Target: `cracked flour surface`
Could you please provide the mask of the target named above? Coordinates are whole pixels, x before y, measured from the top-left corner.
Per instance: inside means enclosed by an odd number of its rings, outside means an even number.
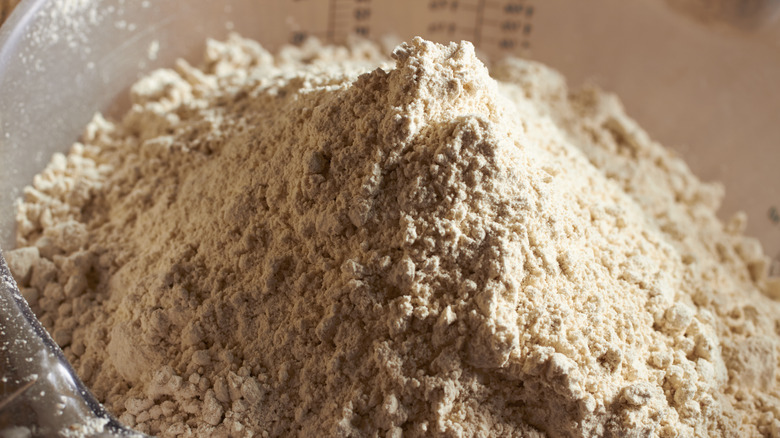
[[[558,73],[530,61],[507,59],[486,69],[468,42],[444,46],[418,39],[397,47],[389,60],[367,42],[344,48],[320,47],[315,41],[271,55],[255,43],[233,35],[226,43],[209,41],[202,69],[180,62],[171,70],[158,70],[132,87],[132,108],[122,121],[110,122],[97,115],[68,155],[56,155],[18,204],[18,249],[5,253],[23,293],[84,380],[108,409],[137,430],[162,436],[780,436],[780,393],[777,388],[778,309],[778,280],[766,278],[766,259],[757,241],[742,236],[743,215],[724,225],[715,216],[722,188],[699,182],[673,153],[653,141],[624,113],[616,98],[593,89],[570,93]]]

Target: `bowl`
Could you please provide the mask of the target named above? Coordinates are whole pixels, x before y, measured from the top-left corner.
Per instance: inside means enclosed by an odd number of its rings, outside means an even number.
[[[171,65],[178,57],[197,63],[207,38],[223,39],[232,31],[256,40],[271,50],[287,43],[297,44],[312,36],[337,45],[354,33],[367,38],[405,40],[416,34],[435,41],[472,40],[486,60],[512,55],[537,59],[563,72],[573,87],[589,82],[619,95],[630,114],[658,141],[677,150],[702,179],[723,181],[727,189],[722,211],[724,219],[743,209],[750,219],[746,233],[759,238],[770,257],[780,257],[780,138],[780,80],[780,24],[773,20],[778,1],[752,2],[754,9],[736,8],[700,9],[713,2],[689,2],[673,7],[662,1],[623,2],[618,0],[483,1],[433,0],[427,1],[289,0],[270,3],[247,0],[210,1],[23,0],[0,30],[0,248],[14,248],[14,201],[55,153],[67,151],[96,111],[118,118],[128,106],[127,91],[130,85],[150,70]],[[47,339],[46,334],[28,328],[28,335]],[[7,304],[24,313],[24,303]]]

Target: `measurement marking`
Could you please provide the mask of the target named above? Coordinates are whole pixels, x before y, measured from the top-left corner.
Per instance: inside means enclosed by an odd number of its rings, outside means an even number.
[[[342,42],[351,32],[365,37],[370,34],[372,14],[371,0],[329,0],[327,14],[327,23],[324,40],[330,43],[335,43]]]
[[[522,13],[524,9],[524,5],[520,2],[512,2],[504,5],[503,9],[505,13],[510,14],[518,14]]]

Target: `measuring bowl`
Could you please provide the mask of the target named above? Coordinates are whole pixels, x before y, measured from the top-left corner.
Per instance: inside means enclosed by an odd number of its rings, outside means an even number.
[[[620,95],[629,113],[659,141],[679,151],[701,179],[725,182],[724,217],[743,209],[750,217],[747,233],[759,238],[770,256],[780,255],[780,112],[780,26],[774,21],[778,1],[712,0],[679,1],[645,0],[629,2],[618,0],[428,0],[281,0],[267,3],[253,0],[152,0],[23,0],[0,31],[0,248],[14,248],[14,201],[55,152],[66,152],[96,111],[118,117],[127,107],[127,87],[153,68],[170,66],[177,57],[198,63],[206,37],[222,39],[231,31],[256,40],[272,50],[286,43],[299,43],[310,37],[340,44],[352,33],[375,39],[391,34],[400,41],[418,35],[437,41],[472,40],[485,59],[513,55],[530,57],[559,69],[574,87],[589,82]],[[24,312],[24,300],[4,309],[5,313]],[[58,395],[52,392],[39,397],[49,401]],[[46,337],[45,332],[29,331],[32,336]],[[0,285],[11,293],[11,280]],[[42,391],[33,385],[26,391]]]

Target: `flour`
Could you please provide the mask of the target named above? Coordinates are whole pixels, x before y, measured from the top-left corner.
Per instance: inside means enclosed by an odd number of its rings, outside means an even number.
[[[653,141],[626,115],[615,97],[595,90],[569,92],[561,75],[534,62],[511,59],[492,65],[490,74],[467,42],[442,46],[419,39],[397,47],[388,61],[374,45],[356,42],[347,48],[321,47],[315,41],[271,55],[255,43],[233,35],[226,43],[209,41],[201,70],[182,62],[142,79],[131,90],[133,107],[119,123],[97,116],[68,155],[56,155],[18,204],[18,248],[6,255],[25,296],[88,386],[122,422],[140,431],[165,436],[709,436],[780,435],[780,393],[776,384],[778,304],[762,293],[777,295],[777,280],[766,277],[767,261],[757,241],[742,236],[745,220],[741,215],[724,225],[715,216],[723,188],[699,182],[677,156]]]

